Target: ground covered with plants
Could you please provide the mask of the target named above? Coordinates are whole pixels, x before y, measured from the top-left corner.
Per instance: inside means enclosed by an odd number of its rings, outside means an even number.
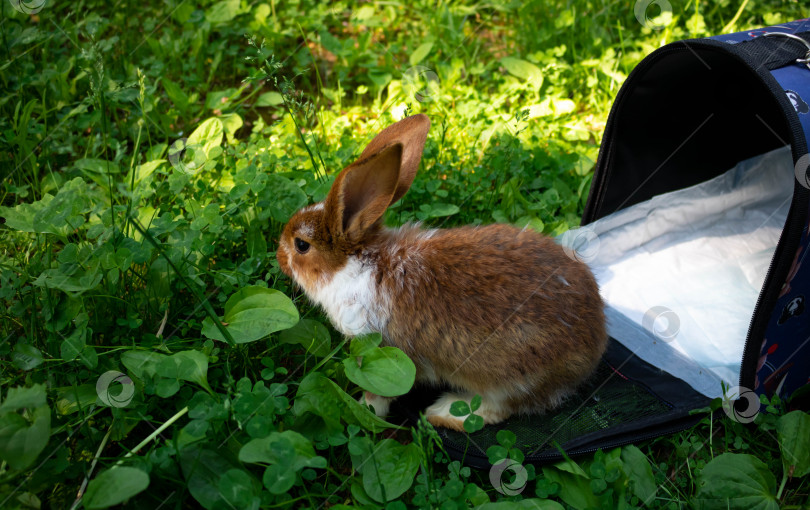
[[[610,105],[625,77],[644,56],[666,42],[790,21],[808,15],[798,0],[671,1],[671,14],[636,16],[632,3],[595,0],[487,2],[338,2],[238,0],[93,1],[1,0],[0,5],[0,385],[0,508],[345,508],[637,508],[806,508],[810,503],[810,416],[776,400],[748,426],[726,417],[717,401],[695,429],[545,467],[506,470],[503,486],[447,457],[435,430],[425,422],[403,428],[379,419],[355,401],[362,389],[405,393],[413,382],[393,375],[413,369],[410,361],[379,346],[379,336],[345,340],[279,271],[274,254],[281,227],[296,209],[324,197],[337,171],[352,161],[377,131],[408,114],[427,113],[433,122],[421,171],[408,195],[387,214],[389,225],[418,220],[434,226],[511,221],[555,236],[578,224]],[[492,461],[524,462],[513,433],[503,430],[489,453]]]

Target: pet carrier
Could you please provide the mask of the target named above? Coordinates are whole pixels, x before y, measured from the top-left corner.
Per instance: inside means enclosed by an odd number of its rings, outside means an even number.
[[[759,409],[759,395],[790,397],[810,379],[810,315],[804,299],[810,295],[810,263],[802,264],[810,246],[808,227],[810,104],[810,19],[764,29],[672,43],[653,52],[632,71],[617,96],[607,123],[581,228],[562,235],[560,241],[570,254],[588,262],[598,279],[605,302],[611,341],[600,368],[590,382],[561,407],[546,415],[518,416],[470,435],[439,429],[448,452],[476,467],[489,468],[486,451],[501,428],[514,432],[528,462],[536,463],[561,459],[557,444],[571,456],[651,438],[687,428],[701,417],[693,412],[725,394],[735,400],[724,409],[738,421],[750,421]],[[418,388],[396,402],[395,408],[412,418],[438,395],[437,389]]]

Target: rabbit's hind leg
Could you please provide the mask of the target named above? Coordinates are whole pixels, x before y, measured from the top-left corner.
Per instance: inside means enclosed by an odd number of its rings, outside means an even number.
[[[440,426],[464,432],[463,424],[465,417],[455,417],[450,412],[450,406],[457,401],[465,401],[469,406],[474,394],[467,392],[446,392],[441,395],[434,404],[426,409],[425,414],[429,422],[435,426]],[[499,423],[511,414],[504,397],[501,392],[489,391],[482,394],[481,406],[473,413],[482,417],[487,425]]]

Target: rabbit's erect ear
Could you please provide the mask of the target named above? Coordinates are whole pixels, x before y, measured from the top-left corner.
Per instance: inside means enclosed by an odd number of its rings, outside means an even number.
[[[336,179],[325,201],[325,215],[332,234],[339,237],[343,235],[351,240],[357,241],[367,229],[380,219],[390,204],[398,185],[403,152],[403,144],[394,143],[367,157],[362,157],[343,170]]]
[[[388,127],[381,132],[370,142],[361,155],[361,159],[370,156],[388,146],[399,142],[402,146],[402,158],[397,187],[390,203],[398,201],[408,190],[411,185],[418,170],[427,135],[430,127],[430,120],[425,114],[419,114],[404,119]]]

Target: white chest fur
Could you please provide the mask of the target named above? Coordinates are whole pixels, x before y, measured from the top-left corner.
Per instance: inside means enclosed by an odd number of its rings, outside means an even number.
[[[355,257],[350,257],[344,267],[332,276],[328,282],[321,283],[314,289],[306,289],[309,297],[323,308],[335,328],[345,335],[354,336],[382,330],[387,322],[387,314],[378,294],[374,277],[374,267],[369,264],[364,264]]]

